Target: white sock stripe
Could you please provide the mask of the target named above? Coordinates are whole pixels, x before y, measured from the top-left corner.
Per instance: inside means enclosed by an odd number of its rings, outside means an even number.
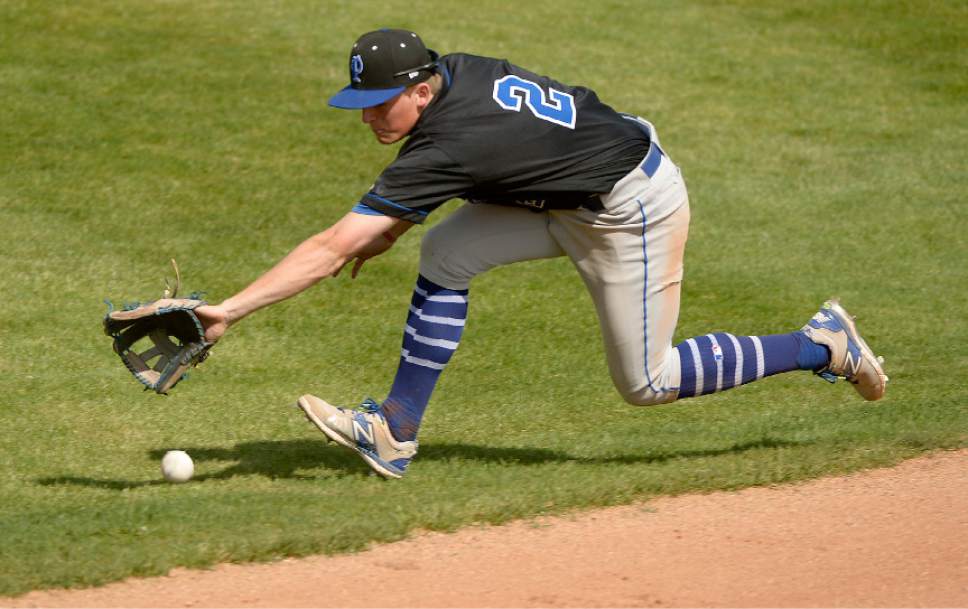
[[[406,362],[413,364],[437,370],[443,370],[445,364],[437,363],[423,358],[411,357],[408,350],[404,349],[401,349],[401,355]]]
[[[431,346],[445,348],[452,351],[456,350],[459,344],[458,342],[442,339],[437,339],[423,336],[419,334],[416,329],[409,325],[405,325],[405,332],[413,337],[416,342]]]
[[[752,336],[750,337],[753,342],[756,354],[756,362],[757,366],[756,371],[756,380],[763,378],[765,369],[765,363],[762,345],[760,339],[756,336]]]
[[[414,291],[425,298],[425,300],[433,302],[450,303],[467,303],[467,299],[466,295],[455,294],[453,295],[436,295],[430,296],[426,291],[419,287],[415,287]]]
[[[732,343],[736,356],[736,367],[734,377],[734,387],[739,387],[742,383],[742,372],[744,360],[742,348],[737,338],[733,335],[727,333]]]
[[[445,317],[426,315],[423,314],[423,310],[415,308],[411,303],[410,308],[410,312],[415,314],[420,320],[430,323],[436,323],[444,325],[464,327],[465,323],[465,319]]]
[[[694,396],[700,396],[702,392],[704,381],[703,367],[702,362],[696,341],[692,338],[689,338],[686,342],[690,349],[694,361],[695,377],[695,389]]]
[[[723,356],[722,349],[717,340],[713,334],[709,334],[707,335],[711,342],[711,347],[715,364],[716,364],[716,384],[714,392],[718,392],[722,390],[724,370],[723,363]],[[719,353],[720,357],[716,358],[717,350]]]

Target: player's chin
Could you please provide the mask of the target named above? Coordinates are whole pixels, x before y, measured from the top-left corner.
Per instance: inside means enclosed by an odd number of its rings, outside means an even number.
[[[392,144],[400,140],[404,135],[394,132],[379,130],[374,130],[374,135],[378,141],[382,144]]]

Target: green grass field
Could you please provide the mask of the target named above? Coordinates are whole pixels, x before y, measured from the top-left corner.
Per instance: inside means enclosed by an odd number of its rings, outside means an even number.
[[[511,12],[500,2],[95,2],[11,0],[0,4],[0,289],[0,596],[38,588],[84,586],[186,566],[351,551],[424,529],[440,530],[639,500],[658,495],[762,485],[891,464],[929,450],[968,446],[968,251],[966,247],[968,8],[964,2],[529,2]],[[241,288],[302,240],[342,216],[396,151],[376,144],[357,114],[326,109],[325,98],[345,83],[347,50],[358,34],[384,25],[415,28],[433,49],[501,56],[564,81],[592,86],[611,106],[650,117],[688,180],[693,210],[679,338],[717,331],[759,335],[797,329],[828,296],[841,296],[875,349],[886,356],[891,383],[885,400],[866,404],[844,382],[832,387],[805,373],[778,377],[718,395],[652,409],[625,406],[610,385],[591,302],[567,259],[502,268],[474,281],[465,340],[439,385],[422,429],[420,455],[405,480],[391,483],[369,476],[362,462],[325,441],[291,404],[306,391],[345,405],[386,394],[394,372],[423,231],[418,227],[354,281],[342,276],[245,320],[215,350],[212,359],[167,397],[144,393],[119,364],[101,330],[102,301],[159,297],[171,256],[179,260],[186,287],[219,301]],[[186,485],[167,485],[159,475],[160,456],[173,447],[187,450],[196,460],[197,478]]]

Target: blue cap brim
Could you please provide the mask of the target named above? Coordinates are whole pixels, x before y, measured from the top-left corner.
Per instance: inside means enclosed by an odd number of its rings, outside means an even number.
[[[333,107],[345,109],[358,109],[372,107],[383,103],[404,91],[405,87],[401,86],[387,89],[355,89],[351,86],[347,86],[329,99],[328,105]]]

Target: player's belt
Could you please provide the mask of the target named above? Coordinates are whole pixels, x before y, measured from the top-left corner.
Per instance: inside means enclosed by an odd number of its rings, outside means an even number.
[[[666,156],[657,142],[650,123],[639,117],[629,114],[621,113],[622,117],[632,122],[642,131],[648,136],[650,144],[649,150],[644,160],[639,166],[650,179],[656,174],[661,164],[662,157]]]
[[[655,141],[651,141],[649,151],[643,161],[639,166],[648,177],[651,178],[656,174],[661,164],[662,157],[665,156],[659,145]]]
[[[648,152],[643,160],[638,167],[651,179],[657,172],[665,155],[661,148],[656,142],[652,141]],[[594,212],[599,212],[605,209],[599,197],[595,196],[590,198],[580,206]]]

